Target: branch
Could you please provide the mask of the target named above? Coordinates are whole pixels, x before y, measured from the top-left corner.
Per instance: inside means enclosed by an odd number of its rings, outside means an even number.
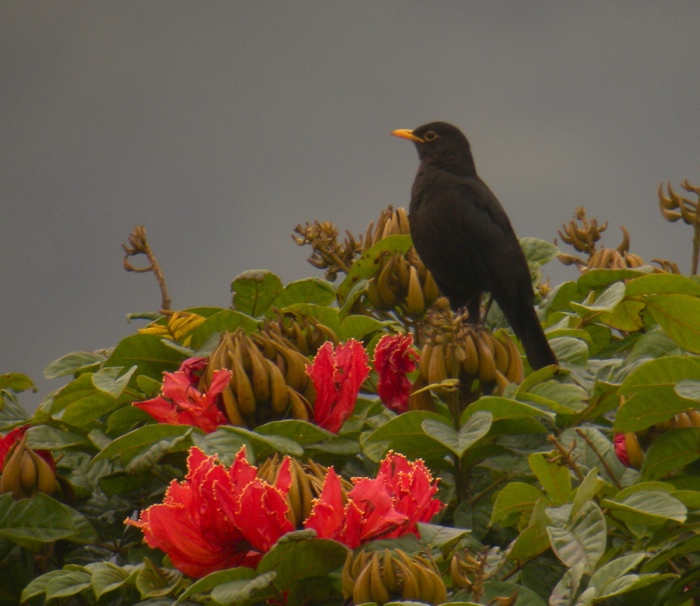
[[[160,288],[162,298],[161,305],[162,310],[171,310],[171,300],[167,290],[165,279],[159,264],[151,248],[148,244],[146,230],[144,226],[136,226],[131,233],[129,237],[129,241],[130,247],[122,243],[122,247],[126,254],[123,260],[123,266],[126,271],[137,273],[153,272]],[[128,258],[134,256],[141,254],[145,255],[149,263],[148,267],[138,268],[133,266]]]

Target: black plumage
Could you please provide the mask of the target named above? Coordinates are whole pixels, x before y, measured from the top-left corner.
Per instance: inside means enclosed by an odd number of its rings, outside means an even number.
[[[496,197],[477,174],[469,143],[463,133],[450,123],[434,122],[412,130],[396,130],[392,134],[413,141],[418,149],[420,164],[412,189],[409,216],[410,229],[415,249],[435,279],[442,293],[447,296],[453,309],[467,308],[470,322],[479,323],[482,294],[488,291],[498,304],[516,335],[522,343],[530,365],[537,369],[557,362],[542,329],[533,306],[534,294],[527,262],[507,215]]]

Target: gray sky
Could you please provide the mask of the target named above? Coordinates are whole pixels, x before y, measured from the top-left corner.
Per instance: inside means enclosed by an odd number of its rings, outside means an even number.
[[[160,298],[153,277],[123,272],[121,248],[133,226],[143,223],[166,275],[175,308],[202,305],[228,306],[230,281],[243,270],[267,268],[287,281],[321,274],[306,263],[307,249],[295,247],[289,235],[296,224],[319,219],[359,233],[389,204],[406,205],[418,160],[414,147],[388,133],[438,119],[453,122],[470,137],[478,170],[507,209],[518,234],[552,240],[579,204],[610,226],[602,242],[617,246],[622,223],[631,231],[632,250],[645,258],[667,257],[689,271],[691,229],[661,220],[655,191],[661,181],[700,183],[700,36],[700,2],[300,2],[45,2],[0,0],[0,372],[26,372],[40,385],[40,394],[20,397],[28,409],[61,383],[40,378],[44,365],[67,352],[112,346],[143,324],[126,324],[126,313],[158,309]],[[578,275],[554,262],[545,269],[555,283]]]

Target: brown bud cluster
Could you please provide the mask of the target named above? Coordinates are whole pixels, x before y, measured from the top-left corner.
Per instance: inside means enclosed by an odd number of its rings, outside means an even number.
[[[326,341],[332,342],[334,346],[339,343],[339,339],[333,330],[313,318],[293,313],[285,313],[277,312],[277,318],[266,320],[261,331],[268,337],[277,341],[283,340],[305,356],[313,356]]]
[[[586,254],[588,258],[584,259],[572,254],[562,253],[558,255],[559,261],[566,265],[576,265],[580,271],[584,272],[595,269],[634,269],[646,264],[640,256],[629,252],[630,242],[629,234],[625,227],[621,226],[623,235],[621,244],[616,248],[598,248],[597,243],[600,239],[602,232],[607,229],[608,223],[599,226],[595,218],[589,221],[586,217],[586,210],[580,206],[574,213],[574,219],[559,230],[559,235],[564,242],[570,245],[578,252]],[[676,264],[662,259],[651,259],[661,267],[653,269],[658,273],[680,273]]]
[[[582,207],[576,207],[574,214],[574,219],[567,224],[562,226],[562,230],[557,231],[559,235],[564,242],[574,247],[576,251],[586,254],[590,256],[596,251],[596,244],[601,237],[601,234],[607,229],[608,223],[599,226],[596,219],[588,220],[586,217],[586,210]]]
[[[669,183],[667,184],[668,196],[663,195],[663,184],[660,184],[658,193],[660,210],[663,217],[671,223],[683,218],[683,222],[689,225],[697,225],[699,221],[698,209],[700,205],[700,187],[691,185],[687,179],[681,185],[688,193],[693,193],[699,197],[698,201],[694,202],[676,194]]]
[[[334,282],[339,272],[347,273],[355,258],[362,249],[362,240],[354,237],[350,232],[346,232],[346,237],[341,244],[338,240],[338,231],[336,225],[330,222],[320,222],[316,221],[312,224],[306,223],[305,226],[297,225],[292,236],[297,246],[310,245],[313,251],[308,260],[310,264],[319,269],[326,270],[326,279]]]
[[[382,311],[394,310],[398,308],[410,318],[415,320],[421,318],[427,309],[439,297],[439,290],[433,278],[412,247],[406,254],[388,253],[381,258],[379,266],[373,278],[368,282],[367,299],[375,309]],[[406,235],[410,233],[408,219],[405,209],[401,208],[394,210],[390,207],[382,213],[376,231],[365,241],[373,245],[391,235]]]
[[[15,499],[27,498],[41,492],[52,496],[57,488],[57,480],[55,472],[51,464],[42,456],[26,445],[27,439],[26,432],[10,449],[6,456],[0,480],[0,493],[11,493]]]
[[[294,458],[290,458],[290,469],[292,477],[291,485],[287,497],[289,508],[288,518],[295,528],[302,529],[304,521],[310,516],[313,505],[313,501],[320,496],[325,478],[329,469],[310,460],[305,464]],[[277,453],[262,463],[258,470],[258,476],[271,484],[276,482],[282,460]],[[352,484],[347,480],[341,477],[340,479],[343,497],[352,489]]]
[[[510,382],[522,382],[524,374],[522,359],[517,348],[505,331],[500,331],[497,336],[481,326],[467,323],[464,315],[452,313],[446,299],[441,299],[430,311],[422,328],[421,341],[423,345],[419,364],[420,376],[424,381],[431,385],[443,383],[447,379],[458,379],[461,387],[468,389],[475,380],[492,388],[494,383],[500,394]]]
[[[240,329],[233,333],[224,333],[217,348],[213,352],[203,376],[204,386],[210,385],[215,371],[224,368],[231,372],[231,379],[221,395],[224,411],[232,425],[251,428],[273,420],[288,418],[308,421],[313,415],[312,403],[315,397],[313,384],[306,373],[309,360],[285,339],[273,333],[248,335]]]
[[[421,555],[407,555],[404,551],[384,549],[380,551],[353,553],[348,554],[341,578],[344,597],[352,600],[351,604],[375,603],[379,606],[391,601],[404,600],[436,605],[445,602],[447,598],[446,588],[439,572],[432,561]]]

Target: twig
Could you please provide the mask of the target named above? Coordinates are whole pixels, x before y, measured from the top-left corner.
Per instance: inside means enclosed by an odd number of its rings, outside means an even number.
[[[622,489],[622,485],[613,471],[605,460],[604,458],[584,432],[580,428],[576,428],[576,432],[587,444],[593,451],[596,455],[608,474],[610,478],[615,482],[617,489]]]
[[[146,230],[144,226],[136,226],[133,230],[129,237],[129,246],[122,244],[122,247],[126,254],[123,260],[123,265],[125,270],[130,272],[139,273],[153,272],[159,286],[162,298],[161,307],[162,310],[171,310],[171,301],[163,273],[157,260],[147,240]],[[149,263],[148,267],[138,268],[133,266],[129,261],[129,257],[138,255],[141,254],[146,255]]]

